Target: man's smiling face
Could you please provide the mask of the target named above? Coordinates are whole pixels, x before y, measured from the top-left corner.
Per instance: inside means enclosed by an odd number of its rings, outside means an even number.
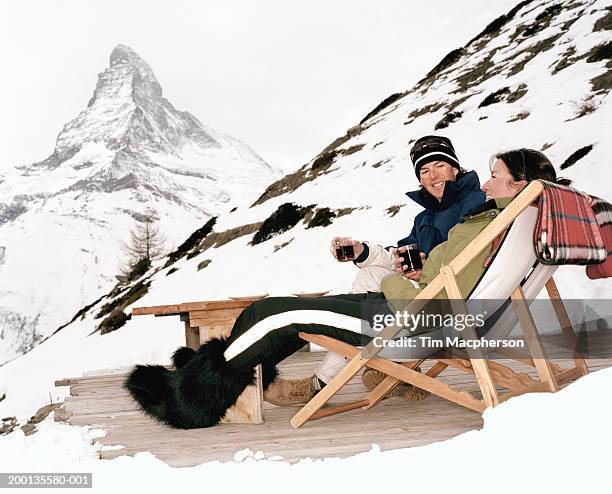
[[[443,161],[435,161],[426,164],[421,167],[419,171],[419,176],[420,182],[427,192],[428,192],[439,201],[441,201],[443,196],[446,181],[455,181],[459,171],[458,169]]]

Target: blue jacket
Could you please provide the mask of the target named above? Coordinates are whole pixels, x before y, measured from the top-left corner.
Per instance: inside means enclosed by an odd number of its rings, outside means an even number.
[[[478,175],[474,170],[455,181],[446,181],[442,201],[438,202],[435,198],[421,189],[406,193],[407,196],[426,209],[416,216],[412,230],[408,236],[398,241],[398,247],[414,243],[418,243],[421,251],[428,255],[434,247],[447,240],[448,232],[452,227],[461,222],[464,215],[485,202],[485,195],[481,190]]]

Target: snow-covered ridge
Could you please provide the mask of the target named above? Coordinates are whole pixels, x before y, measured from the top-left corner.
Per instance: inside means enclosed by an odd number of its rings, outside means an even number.
[[[421,135],[438,131],[451,137],[468,166],[477,168],[473,160],[503,148],[526,145],[547,149],[552,160],[560,166],[575,148],[571,140],[553,142],[554,131],[544,119],[552,118],[558,125],[578,118],[591,107],[596,108],[603,114],[607,110],[598,107],[606,101],[611,87],[610,34],[610,7],[603,2],[589,1],[566,4],[554,1],[540,2],[525,0],[493,22],[463,47],[451,51],[414,88],[387,97],[359,123],[290,177],[284,177],[267,188],[255,205],[281,193],[290,192],[321,174],[343,169],[343,163],[363,158],[370,167],[390,167],[394,163],[410,164],[407,153],[411,143]],[[479,132],[478,142],[474,143],[461,129],[470,126]],[[518,122],[531,116],[530,122],[519,129],[499,124]],[[589,118],[564,127],[587,129],[590,123]],[[553,133],[537,132],[522,132],[528,128],[553,130]],[[484,121],[493,115],[496,122]],[[498,102],[512,103],[491,107]],[[340,159],[355,152],[351,158]],[[402,132],[399,125],[408,126]],[[397,154],[398,144],[403,152]]]

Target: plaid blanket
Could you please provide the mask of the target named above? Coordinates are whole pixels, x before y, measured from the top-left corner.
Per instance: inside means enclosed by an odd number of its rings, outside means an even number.
[[[535,231],[535,238],[536,256],[541,263],[548,265],[560,265],[567,264],[590,265],[604,262],[608,254],[593,210],[588,201],[587,196],[572,188],[544,181],[544,188],[539,204],[539,213]]]
[[[595,196],[591,196],[592,201],[591,206],[593,211],[603,239],[607,252],[607,258],[603,263],[589,266],[586,269],[587,276],[591,279],[595,279],[607,277],[612,277],[612,204],[609,203]]]

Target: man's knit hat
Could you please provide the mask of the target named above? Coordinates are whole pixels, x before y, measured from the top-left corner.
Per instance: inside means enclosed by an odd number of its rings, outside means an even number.
[[[447,137],[429,135],[420,138],[415,142],[410,152],[410,156],[412,161],[417,178],[420,178],[420,168],[424,165],[436,161],[443,161],[460,170],[460,165],[451,141]]]

